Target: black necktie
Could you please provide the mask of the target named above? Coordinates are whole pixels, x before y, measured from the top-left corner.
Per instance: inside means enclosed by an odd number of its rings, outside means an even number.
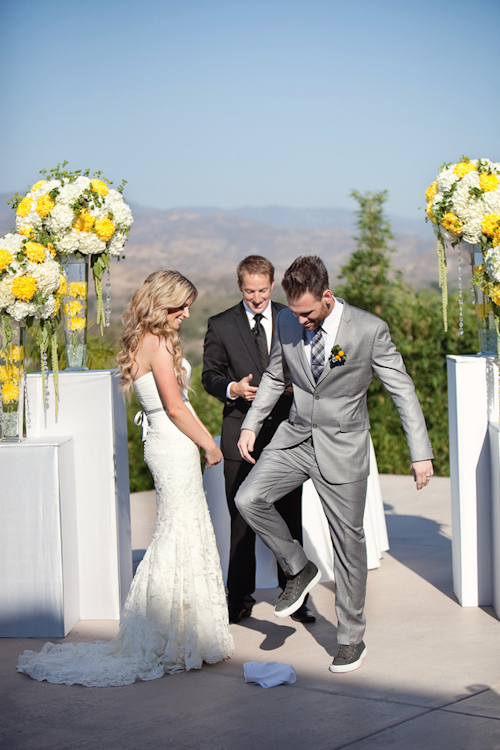
[[[263,317],[262,313],[257,313],[254,317],[255,324],[252,330],[261,363],[264,370],[267,368],[269,361],[269,357],[266,333],[261,321]]]

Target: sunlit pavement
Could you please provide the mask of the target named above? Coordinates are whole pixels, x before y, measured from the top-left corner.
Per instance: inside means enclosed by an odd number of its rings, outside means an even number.
[[[411,477],[380,476],[391,547],[379,569],[368,572],[366,658],[360,670],[347,674],[332,675],[327,668],[337,650],[333,584],[316,585],[308,602],[317,615],[317,623],[308,626],[274,617],[272,610],[278,590],[258,591],[252,617],[232,627],[236,651],[230,660],[195,671],[119,688],[68,687],[39,683],[15,671],[17,656],[26,648],[39,649],[46,639],[4,639],[0,641],[0,746],[6,750],[56,749],[133,750],[192,748],[229,750],[362,749],[396,748],[403,750],[500,749],[500,624],[491,608],[461,608],[452,592],[449,479],[435,478],[427,489],[416,493]],[[298,681],[293,685],[266,689],[244,682],[242,664],[247,661],[275,661],[294,664]],[[154,520],[154,493],[143,493],[132,497],[133,539],[135,549],[146,547]],[[109,638],[117,632],[117,622],[80,622],[66,640]]]

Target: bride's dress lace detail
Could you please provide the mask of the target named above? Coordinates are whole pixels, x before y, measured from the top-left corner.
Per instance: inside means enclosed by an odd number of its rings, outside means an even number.
[[[215,537],[204,494],[197,446],[174,425],[163,408],[152,372],[134,382],[134,388],[148,417],[149,427],[145,448],[145,459],[154,479],[157,503],[156,529],[149,547],[136,572],[121,617],[119,635],[109,642],[46,644],[40,653],[26,651],[19,659],[18,670],[38,680],[70,685],[75,683],[88,686],[117,686],[133,683],[136,679],[151,680],[169,673],[201,668],[203,662],[215,663],[232,655],[233,641],[229,630],[227,606]],[[183,398],[190,408],[187,392],[183,392]],[[184,360],[183,365],[190,371],[189,364]]]

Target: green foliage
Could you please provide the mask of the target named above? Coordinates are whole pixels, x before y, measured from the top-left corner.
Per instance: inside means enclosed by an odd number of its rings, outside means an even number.
[[[130,401],[127,402],[127,421],[128,437],[130,492],[139,492],[154,489],[154,484],[152,476],[144,460],[144,444],[142,440],[142,428],[134,424],[134,415],[143,408],[134,392],[132,392]]]
[[[352,193],[360,205],[358,216],[359,235],[357,249],[340,271],[346,282],[335,288],[335,294],[344,298],[350,303],[377,315],[388,323],[393,341],[403,357],[407,369],[413,380],[426,420],[435,456],[434,466],[437,475],[449,475],[448,417],[446,355],[451,354],[468,354],[477,352],[477,336],[474,310],[464,304],[464,335],[459,335],[458,294],[450,296],[449,311],[450,326],[448,332],[443,329],[440,295],[432,288],[416,291],[406,286],[401,276],[392,271],[390,259],[392,233],[389,224],[382,214],[382,206],[387,196],[385,192],[363,195]],[[403,430],[396,407],[378,378],[374,378],[368,393],[368,403],[373,441],[380,473],[410,474],[410,458]]]
[[[201,420],[214,437],[221,434],[223,404],[217,399],[206,392],[203,387],[201,380],[202,369],[202,363],[193,368],[191,378],[191,386],[194,392],[190,392],[190,402]]]

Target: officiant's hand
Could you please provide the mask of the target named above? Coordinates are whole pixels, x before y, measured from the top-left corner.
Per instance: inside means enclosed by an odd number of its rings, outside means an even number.
[[[257,386],[251,386],[250,383],[254,375],[250,374],[244,377],[240,381],[231,383],[230,388],[230,393],[233,398],[240,397],[250,402],[254,400],[257,389]]]
[[[246,429],[242,429],[240,434],[240,438],[237,445],[241,455],[243,459],[252,464],[256,463],[255,459],[249,454],[253,452],[256,436],[256,435],[253,431]]]
[[[411,467],[414,479],[417,485],[417,490],[419,490],[426,486],[429,482],[434,473],[433,468],[432,461],[428,460],[412,462]]]

